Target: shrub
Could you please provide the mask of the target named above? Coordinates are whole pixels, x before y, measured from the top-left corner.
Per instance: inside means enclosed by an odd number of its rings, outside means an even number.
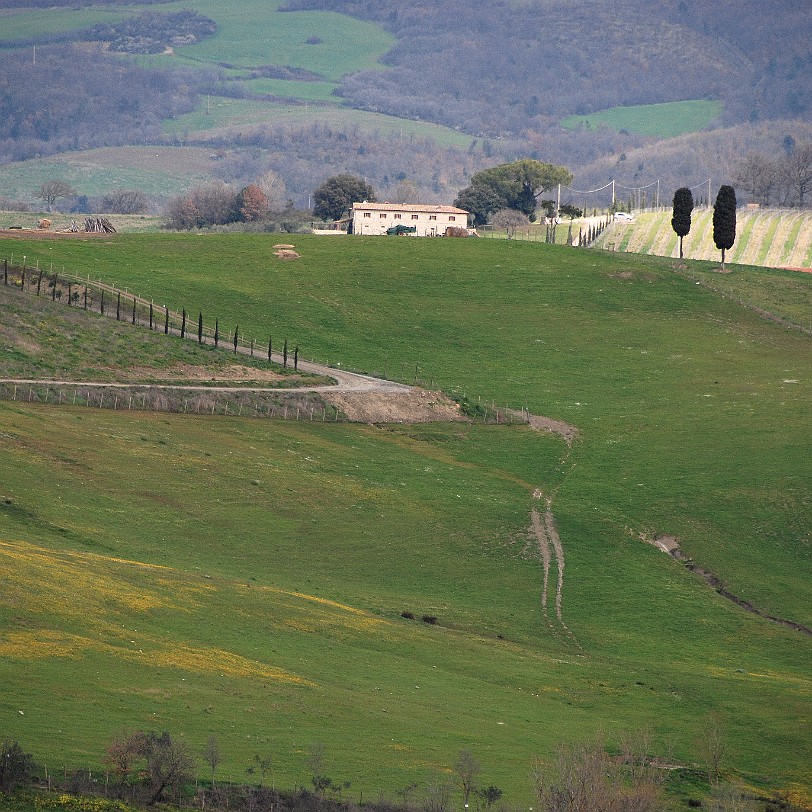
[[[402,612],[401,615],[402,618],[413,620],[415,616],[412,612],[407,610]]]
[[[433,625],[437,623],[437,617],[432,615],[424,614],[421,618],[422,621],[428,624]]]

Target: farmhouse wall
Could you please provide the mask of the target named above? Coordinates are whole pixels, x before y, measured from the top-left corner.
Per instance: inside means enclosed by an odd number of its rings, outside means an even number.
[[[467,227],[469,212],[452,206],[415,204],[363,203],[353,203],[353,233],[367,235],[384,235],[388,229],[399,225],[417,228],[416,236],[443,236],[449,227]]]

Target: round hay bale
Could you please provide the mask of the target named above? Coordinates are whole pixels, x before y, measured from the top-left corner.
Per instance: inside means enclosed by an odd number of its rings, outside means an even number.
[[[301,257],[296,251],[287,249],[281,249],[274,252],[275,256],[280,259],[287,260],[297,259]]]
[[[295,246],[290,244],[277,244],[273,246],[273,248],[279,250],[292,250],[296,247]]]

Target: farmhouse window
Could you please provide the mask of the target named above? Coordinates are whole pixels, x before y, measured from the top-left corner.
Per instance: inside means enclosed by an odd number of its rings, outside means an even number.
[[[394,219],[402,219],[402,215],[398,213],[399,214],[394,214]]]
[[[412,220],[417,220],[419,219],[419,215],[415,214],[412,214],[411,217]]]
[[[363,213],[364,218],[371,218],[371,214],[370,212],[367,212]]]
[[[429,218],[429,220],[437,220],[437,216],[435,215],[430,215]]]
[[[386,219],[386,215],[385,213],[381,213],[380,215],[379,213],[379,218],[382,219]]]
[[[456,219],[456,217],[452,215],[448,217],[449,221],[455,221]]]

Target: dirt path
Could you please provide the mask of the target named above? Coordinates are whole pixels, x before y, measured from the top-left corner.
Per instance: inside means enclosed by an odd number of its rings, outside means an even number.
[[[541,604],[544,617],[553,632],[561,632],[577,645],[577,641],[574,635],[563,620],[563,593],[565,560],[563,545],[557,530],[554,516],[551,509],[552,501],[550,497],[545,497],[540,488],[533,491],[533,500],[544,500],[545,508],[543,513],[534,505],[531,511],[531,520],[530,533],[535,537],[541,558],[543,573]],[[549,612],[550,573],[554,557],[557,574],[554,604],[555,608],[554,621]]]

